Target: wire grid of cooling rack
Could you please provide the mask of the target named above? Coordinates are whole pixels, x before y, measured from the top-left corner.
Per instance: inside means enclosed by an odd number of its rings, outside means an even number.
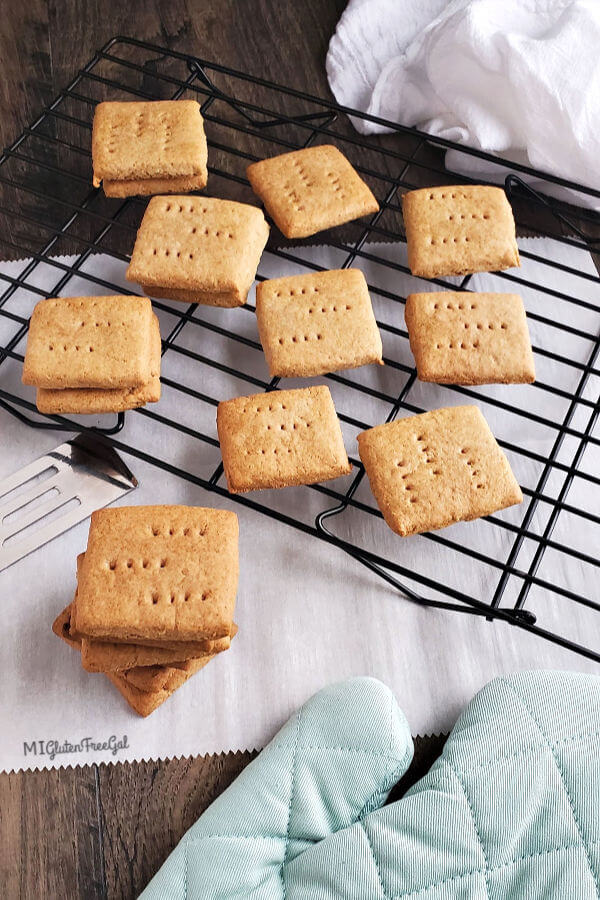
[[[129,38],[110,40],[0,158],[0,209],[3,256],[28,260],[0,274],[0,403],[16,417],[38,428],[72,431],[94,430],[114,447],[226,497],[214,422],[215,405],[228,396],[278,388],[280,380],[266,376],[251,303],[234,312],[154,300],[163,336],[163,398],[158,406],[95,421],[38,416],[30,390],[21,388],[19,378],[29,315],[39,297],[83,293],[122,293],[131,288],[122,278],[146,199],[109,200],[91,186],[90,133],[95,103],[105,99],[155,99],[195,97],[201,104],[209,142],[209,194],[256,203],[244,175],[250,161],[316,143],[335,143],[351,160],[381,202],[378,214],[324,234],[335,267],[359,266],[365,270],[384,339],[385,377],[381,383],[361,376],[361,370],[328,376],[348,446],[363,428],[438,406],[477,401],[487,415],[506,414],[513,424],[507,436],[492,427],[522,482],[524,503],[513,510],[423,536],[403,540],[388,532],[369,492],[361,463],[352,452],[353,475],[324,485],[235,497],[235,501],[338,546],[412,600],[435,607],[504,619],[599,661],[600,648],[590,645],[587,628],[573,637],[568,628],[574,607],[596,617],[600,609],[596,591],[600,532],[598,468],[585,462],[598,448],[600,309],[597,272],[527,248],[520,253],[527,268],[496,274],[506,289],[541,298],[545,304],[527,304],[530,326],[555,337],[547,343],[533,341],[539,380],[517,396],[511,387],[500,389],[435,386],[435,394],[423,395],[412,363],[402,313],[405,295],[395,287],[410,278],[404,254],[400,194],[415,187],[470,181],[445,171],[441,150],[455,145],[397,125],[385,139],[358,135],[343,113],[361,114],[233,70]],[[550,199],[557,185],[575,190],[580,198],[600,197],[600,192],[517,165],[504,182],[520,232],[554,238],[555,245],[590,256],[600,237],[600,216]],[[308,272],[325,266],[312,262],[310,248],[288,244],[274,228],[256,280],[278,274],[277,265]],[[471,276],[458,280],[416,281],[415,289],[474,289]],[[568,537],[584,522],[587,545],[574,547]],[[167,436],[148,447],[143,437],[150,425]],[[94,267],[99,254],[114,263],[114,276]],[[353,538],[355,516],[367,517],[359,541]],[[550,555],[557,565],[551,578],[543,566]],[[528,428],[535,431],[537,443],[527,443]],[[536,191],[523,180],[536,175]],[[462,573],[460,579],[445,577],[451,569]],[[492,159],[485,154],[468,150],[473,157]],[[547,273],[540,281],[530,273]]]

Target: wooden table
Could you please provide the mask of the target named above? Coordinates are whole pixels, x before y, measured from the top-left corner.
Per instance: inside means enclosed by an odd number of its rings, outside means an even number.
[[[235,778],[255,754],[238,752],[177,761],[109,765],[0,775],[0,881],[3,899],[50,900],[136,897],[187,829],[220,792]],[[346,0],[285,0],[276,4],[267,0],[176,0],[121,4],[105,0],[84,4],[69,0],[56,4],[33,0],[25,16],[19,3],[3,8],[3,25],[0,31],[1,88],[0,141],[7,146],[93,55],[96,49],[116,34],[130,35],[185,52],[189,52],[321,96],[329,96],[323,61],[329,40]],[[395,790],[396,797],[428,767],[443,743],[438,737],[418,740],[416,762],[407,779]]]

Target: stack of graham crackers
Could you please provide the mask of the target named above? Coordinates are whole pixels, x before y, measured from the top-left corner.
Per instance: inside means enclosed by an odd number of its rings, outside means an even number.
[[[55,620],[52,631],[81,653],[82,665],[87,671],[105,673],[132,708],[142,716],[147,716],[220,652],[227,650],[237,629],[233,619],[238,579],[238,520],[234,512],[185,506],[144,506],[99,510],[92,515],[86,552],[77,558],[77,588],[74,600]]]
[[[47,414],[119,412],[159,400],[160,391],[161,342],[159,324],[147,297],[112,296],[51,298],[39,301],[31,318],[22,378],[23,383],[37,387],[36,405],[39,411]]]

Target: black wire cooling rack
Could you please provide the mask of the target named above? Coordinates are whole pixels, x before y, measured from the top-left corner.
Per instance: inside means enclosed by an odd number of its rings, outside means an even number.
[[[599,410],[600,280],[590,261],[600,238],[600,218],[588,209],[600,192],[516,164],[504,180],[521,236],[541,235],[555,242],[521,246],[524,268],[494,275],[497,290],[519,291],[525,297],[539,380],[525,388],[424,386],[417,381],[402,316],[409,270],[406,265],[400,194],[417,186],[474,181],[445,171],[442,154],[455,145],[205,61],[129,38],[118,37],[108,42],[0,158],[0,240],[5,258],[16,260],[0,272],[0,404],[21,420],[36,428],[94,432],[117,449],[227,498],[214,423],[216,404],[226,397],[279,388],[279,378],[269,380],[257,336],[252,303],[233,311],[155,301],[163,336],[163,398],[157,406],[97,420],[39,416],[30,391],[19,384],[29,314],[39,297],[83,293],[122,293],[129,289],[123,275],[146,202],[143,198],[108,200],[91,186],[90,132],[95,104],[104,99],[154,99],[195,97],[201,104],[209,142],[209,194],[257,203],[244,176],[248,162],[315,143],[336,143],[361,173],[381,202],[378,214],[319,236],[328,246],[332,267],[358,266],[366,272],[384,342],[385,370],[368,378],[362,370],[327,376],[350,448],[358,431],[378,423],[438,406],[476,402],[482,407],[523,486],[522,506],[432,534],[402,540],[387,530],[370,494],[360,462],[352,452],[353,475],[325,485],[234,497],[239,503],[337,545],[411,600],[431,606],[503,619],[599,661],[600,647],[593,646],[600,601],[597,593],[600,538],[599,437],[595,430]],[[257,278],[273,277],[282,265],[299,272],[319,269],[307,241],[291,246],[274,227]],[[390,126],[392,135],[363,138],[345,114]],[[414,280],[413,290],[471,289],[479,283],[468,276],[458,282]],[[571,188],[573,204],[554,199],[558,188]],[[467,158],[493,160],[484,153],[467,150]],[[153,430],[152,447],[145,443],[150,419]],[[581,613],[595,618],[581,624]]]

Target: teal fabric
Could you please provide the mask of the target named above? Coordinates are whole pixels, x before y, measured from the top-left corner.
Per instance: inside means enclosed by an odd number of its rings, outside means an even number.
[[[196,900],[212,898],[245,898],[249,900],[397,900],[416,897],[420,900],[556,898],[574,900],[600,897],[600,678],[573,673],[533,672],[493,680],[475,697],[458,721],[432,770],[399,801],[383,806],[390,789],[409,766],[413,751],[408,725],[391,692],[375,679],[357,678],[323,690],[306,703],[273,740],[196,822],[142,894],[143,900]]]

